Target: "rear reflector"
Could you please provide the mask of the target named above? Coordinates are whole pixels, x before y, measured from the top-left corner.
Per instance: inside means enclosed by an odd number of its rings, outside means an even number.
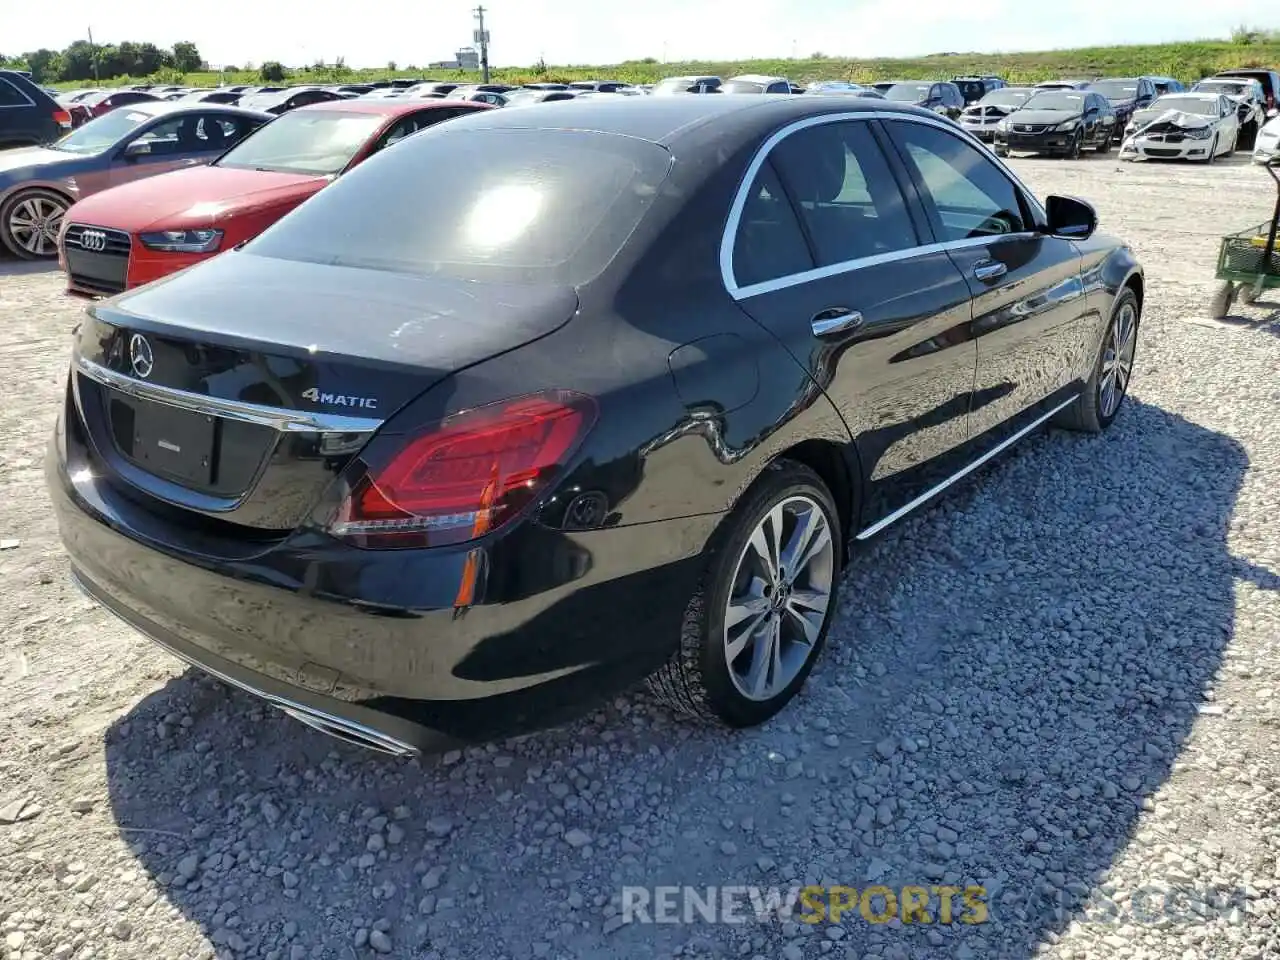
[[[355,483],[330,527],[331,533],[373,547],[435,546],[475,539],[505,524],[539,496],[555,480],[596,420],[597,409],[593,398],[565,391],[555,391],[516,398],[468,410],[444,420],[437,429],[412,439],[381,469],[371,470]]]

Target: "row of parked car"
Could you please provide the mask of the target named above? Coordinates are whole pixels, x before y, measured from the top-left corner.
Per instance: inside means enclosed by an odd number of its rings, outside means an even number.
[[[1253,148],[1260,163],[1272,155],[1280,126],[1276,98],[1280,90],[1280,80],[1274,71],[1239,71],[1204,79],[1187,89],[1175,81],[1149,77],[1051,81],[1028,87],[1005,87],[992,91],[964,110],[959,119],[961,126],[1003,155],[1014,150],[1077,157],[1086,149],[1104,153],[1119,144],[1122,158],[1190,159],[1210,162],[1239,148]]]
[[[1121,143],[1121,157],[1182,157],[1210,161],[1256,139],[1256,158],[1263,161],[1280,149],[1280,119],[1275,119],[1280,80],[1272,71],[1241,71],[1205,80],[1186,90],[1172,78],[1065,80],[1014,88],[998,77],[959,77],[949,81],[887,81],[872,85],[830,80],[799,87],[781,76],[671,77],[651,87],[607,80],[524,85],[461,84],[408,80],[326,86],[230,86],[213,90],[161,87],[71,92],[54,102],[26,77],[0,70],[0,101],[21,99],[21,109],[0,112],[10,137],[33,145],[0,153],[0,244],[22,258],[62,257],[71,292],[93,296],[113,293],[160,277],[250,238],[354,165],[406,135],[471,111],[593,96],[664,96],[714,93],[858,96],[912,104],[948,117],[1002,155],[1014,150],[1077,156],[1086,149],[1104,153]],[[45,118],[26,132],[12,117],[25,111]]]

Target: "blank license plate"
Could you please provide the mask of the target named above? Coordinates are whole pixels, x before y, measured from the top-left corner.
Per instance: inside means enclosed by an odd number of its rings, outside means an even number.
[[[121,427],[132,421],[130,456],[142,468],[182,483],[206,487],[212,483],[216,420],[212,417],[158,403],[115,399],[112,403],[128,410],[123,418],[120,410],[113,411],[113,420]]]

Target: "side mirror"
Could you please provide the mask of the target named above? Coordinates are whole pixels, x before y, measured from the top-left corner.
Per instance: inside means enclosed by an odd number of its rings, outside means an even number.
[[[146,156],[151,153],[151,146],[149,142],[141,141],[133,141],[126,146],[122,155],[128,159],[135,159],[139,157]]]
[[[1085,240],[1095,232],[1097,225],[1097,214],[1091,204],[1074,197],[1051,195],[1046,198],[1046,211],[1048,220],[1047,231],[1050,235],[1075,240]]]

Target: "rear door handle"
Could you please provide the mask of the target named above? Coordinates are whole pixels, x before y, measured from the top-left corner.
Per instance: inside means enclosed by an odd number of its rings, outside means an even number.
[[[824,310],[815,315],[811,321],[811,328],[815,337],[825,337],[855,329],[863,323],[862,313],[842,307],[836,307]]]
[[[981,281],[988,281],[1000,278],[1006,274],[1008,268],[1003,262],[986,260],[980,262],[974,266],[973,271],[975,278]]]

